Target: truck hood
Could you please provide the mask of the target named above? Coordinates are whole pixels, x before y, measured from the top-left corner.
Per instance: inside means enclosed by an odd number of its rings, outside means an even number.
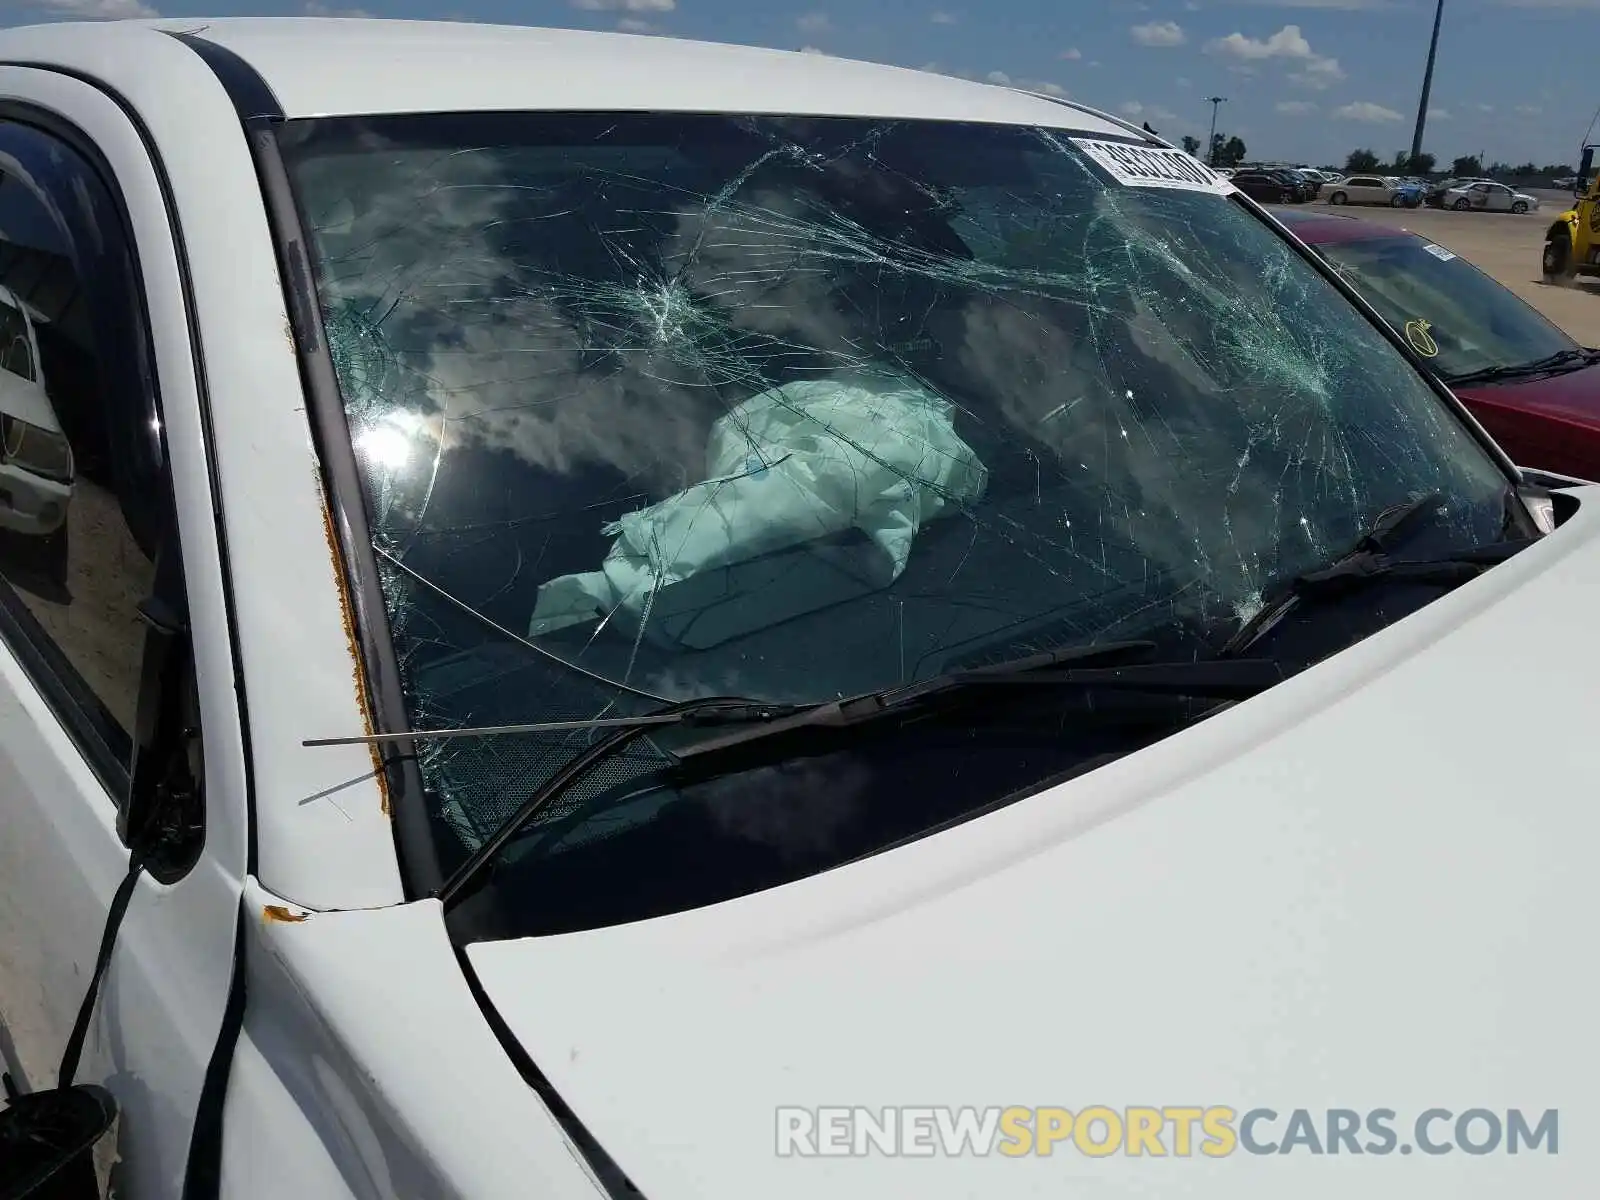
[[[1197,1197],[1219,1200],[1564,1197],[1588,1193],[1600,1169],[1593,1129],[1600,1118],[1600,1041],[1591,950],[1600,902],[1600,746],[1593,706],[1600,680],[1600,488],[1586,488],[1577,511],[1551,536],[1490,573],[1266,694],[1142,751],[955,829],[805,881],[689,913],[581,934],[471,945],[466,956],[492,1008],[581,1120],[650,1200],[827,1200]],[[1529,1127],[1557,1109],[1560,1142],[1515,1154],[1317,1154],[1302,1141],[1283,1154],[1180,1155],[1171,1129],[1162,1135],[1166,1156],[1090,1155],[1062,1142],[1051,1155],[786,1157],[776,1154],[778,1108],[913,1106],[1221,1106],[1278,1113],[1253,1133],[1257,1144],[1283,1143],[1292,1111],[1303,1108],[1323,1143],[1327,1109],[1390,1110],[1402,1145],[1428,1109],[1520,1111]],[[1450,1120],[1432,1126],[1434,1142],[1450,1138]]]

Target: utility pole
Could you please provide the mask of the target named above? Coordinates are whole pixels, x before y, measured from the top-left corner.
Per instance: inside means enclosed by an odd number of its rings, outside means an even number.
[[[1421,153],[1425,122],[1428,108],[1442,18],[1442,13],[1444,0],[1436,0],[1436,11],[1411,148],[1411,158],[1413,162]]]
[[[1210,136],[1207,143],[1208,151],[1208,165],[1216,167],[1216,129],[1218,106],[1228,98],[1220,96],[1205,98],[1213,107]]]

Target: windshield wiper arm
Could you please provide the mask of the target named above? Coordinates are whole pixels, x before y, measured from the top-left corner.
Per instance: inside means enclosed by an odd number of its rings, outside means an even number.
[[[1113,663],[1150,654],[1156,645],[1146,640],[1073,646],[832,702],[804,705],[768,705],[737,699],[692,700],[654,714],[597,721],[553,723],[563,728],[609,728],[609,732],[569,761],[534,790],[434,893],[446,910],[483,880],[503,849],[541,812],[596,766],[651,730],[669,726],[715,724],[735,726],[725,733],[669,751],[679,762],[768,738],[780,738],[801,729],[851,727],[968,695],[987,687],[1034,683],[1051,686],[1166,694],[1181,697],[1242,699],[1284,680],[1288,672],[1271,660],[1194,661],[1082,667],[1084,663]],[[533,726],[484,727],[498,733],[548,729],[552,722]],[[377,737],[429,737],[426,731]],[[440,731],[464,737],[473,730]]]
[[[1386,509],[1351,547],[1325,567],[1293,576],[1278,599],[1268,604],[1240,628],[1219,652],[1224,660],[1244,653],[1288,614],[1306,602],[1342,597],[1359,588],[1381,582],[1426,584],[1450,588],[1465,583],[1531,544],[1531,540],[1509,539],[1421,559],[1395,559],[1390,553],[1408,526],[1426,510],[1442,502],[1442,495],[1435,493]]]
[[[1573,369],[1591,364],[1600,356],[1600,352],[1581,348],[1562,350],[1527,363],[1495,366],[1443,377],[1447,383],[1454,384],[1476,383],[1527,376],[1566,368]]]
[[[592,769],[649,731],[671,726],[708,725],[733,725],[759,736],[770,727],[835,708],[835,701],[818,704],[773,704],[733,697],[691,699],[650,714],[608,718],[368,735],[360,737],[306,740],[305,745],[330,745],[412,739],[450,738],[607,729],[608,733],[571,759],[540,785],[523,802],[440,887],[434,896],[447,909],[485,876],[502,850],[539,814]],[[1069,663],[1108,661],[1149,653],[1155,646],[1146,640],[1071,646],[963,673],[986,678],[1019,674]],[[928,685],[909,685],[892,691],[920,694]],[[832,723],[824,718],[816,719],[818,725]]]
[[[1034,686],[1068,690],[1078,688],[1091,693],[1117,691],[1183,698],[1237,700],[1249,698],[1284,680],[1288,673],[1277,661],[1235,658],[1133,663],[1100,667],[1006,664],[944,675],[916,684],[869,693],[821,705],[755,726],[731,728],[670,751],[679,760],[699,758],[758,741],[778,738],[806,729],[859,727],[879,720],[937,709],[955,702],[965,702],[986,689]]]

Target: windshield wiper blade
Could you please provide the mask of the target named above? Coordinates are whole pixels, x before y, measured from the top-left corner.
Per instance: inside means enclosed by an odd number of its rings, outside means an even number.
[[[369,735],[363,737],[310,740],[305,745],[324,745],[444,737],[514,735],[524,733],[602,729],[609,731],[542,782],[439,888],[434,897],[447,909],[481,881],[503,849],[540,813],[591,770],[649,731],[671,726],[706,725],[736,725],[757,736],[776,725],[835,707],[835,701],[818,704],[771,704],[735,697],[691,699],[650,714],[609,718]],[[995,678],[1051,668],[1067,663],[1104,662],[1151,653],[1156,644],[1145,640],[1071,646],[961,673],[965,676]],[[928,685],[909,685],[892,691],[919,695]]]
[[[1548,372],[1577,369],[1591,364],[1600,358],[1600,352],[1583,348],[1563,350],[1526,363],[1489,367],[1478,370],[1443,376],[1446,382],[1452,384],[1478,383],[1526,376]]]
[[[1327,566],[1293,576],[1278,599],[1266,605],[1231,637],[1219,653],[1225,659],[1241,655],[1292,611],[1306,603],[1343,597],[1358,589],[1380,583],[1417,583],[1448,588],[1459,586],[1532,544],[1530,539],[1508,539],[1420,559],[1397,559],[1391,552],[1400,535],[1415,518],[1443,499],[1437,492],[1386,510],[1354,545]]]
[[[678,760],[701,758],[755,742],[775,739],[808,729],[857,727],[884,719],[936,710],[956,702],[966,702],[987,689],[1034,686],[1062,690],[1081,689],[1089,693],[1113,691],[1196,699],[1243,700],[1287,679],[1287,670],[1274,660],[1233,658],[1150,662],[1098,667],[994,667],[948,674],[913,685],[859,695],[813,708],[755,726],[736,727],[671,750]]]

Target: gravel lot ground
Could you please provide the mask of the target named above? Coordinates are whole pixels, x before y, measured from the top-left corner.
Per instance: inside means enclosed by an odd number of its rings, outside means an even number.
[[[1540,265],[1544,233],[1563,206],[1563,199],[1540,196],[1541,208],[1526,215],[1476,213],[1429,209],[1397,209],[1361,206],[1330,206],[1316,202],[1286,207],[1329,212],[1418,233],[1460,255],[1521,297],[1584,345],[1600,347],[1600,279],[1579,279],[1569,286],[1553,286],[1542,283]]]

